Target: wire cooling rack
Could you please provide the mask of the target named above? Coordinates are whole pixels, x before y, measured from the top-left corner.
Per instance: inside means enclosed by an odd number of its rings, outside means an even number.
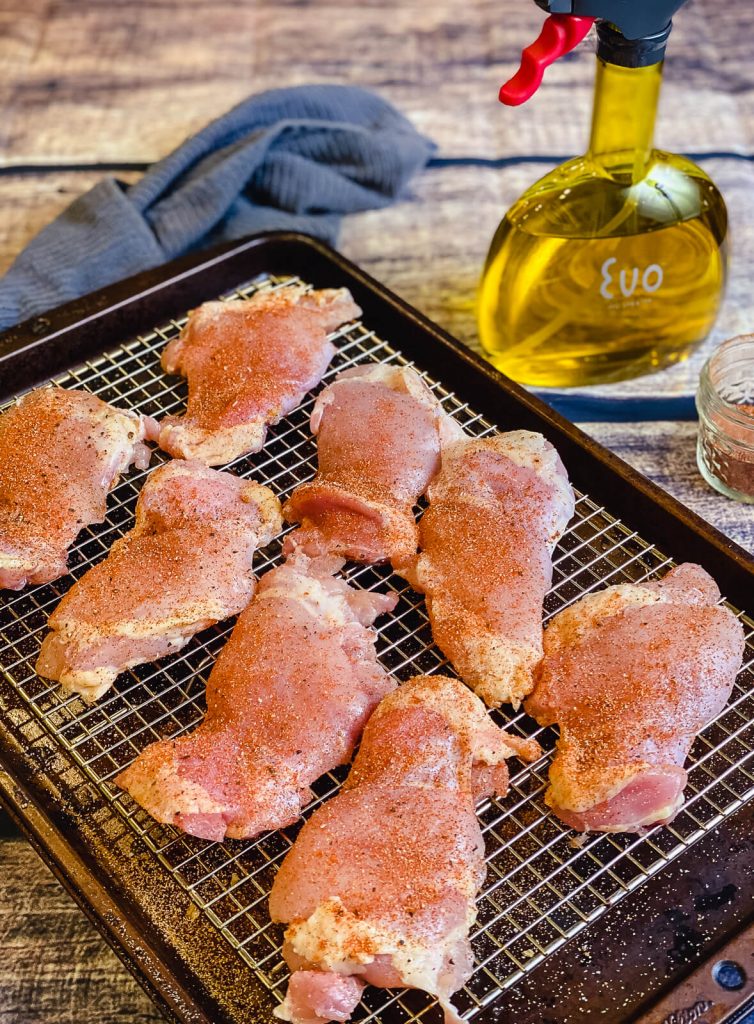
[[[49,614],[65,591],[131,526],[134,506],[146,473],[135,472],[122,481],[111,494],[106,523],[83,530],[71,554],[72,575],[5,599],[0,608],[0,667],[25,702],[33,721],[65,749],[123,822],[145,843],[154,867],[179,885],[237,955],[240,971],[250,971],[280,1000],[289,975],[281,955],[282,928],[270,924],[266,902],[276,868],[295,837],[296,827],[248,841],[212,844],[155,822],[111,781],[149,742],[180,735],[203,718],[205,680],[231,626],[227,623],[202,632],[178,655],[123,674],[114,689],[92,707],[34,675],[34,666]],[[746,662],[727,708],[693,746],[686,805],[673,823],[642,836],[592,836],[582,841],[548,813],[543,801],[549,758],[513,772],[510,793],[504,801],[488,800],[479,809],[487,847],[488,871],[473,939],[477,968],[455,1002],[469,1020],[546,957],[658,871],[754,795],[754,623],[736,609],[747,629]],[[585,494],[579,494],[574,517],[555,554],[553,586],[545,601],[547,618],[589,591],[608,585],[657,578],[674,565],[656,547]],[[62,386],[85,388],[109,402],[156,416],[180,411],[185,401],[185,383],[162,374],[158,356],[186,321],[179,318],[55,378]],[[378,651],[382,663],[402,681],[416,674],[451,670],[433,642],[422,599],[386,568],[352,567],[346,575],[358,587],[396,590],[401,597],[395,612],[379,626]],[[316,449],[308,427],[313,397],[271,430],[264,451],[231,464],[235,472],[270,485],[282,499],[316,471]],[[439,1010],[424,994],[368,989],[354,1020],[391,1022],[440,1021]],[[363,361],[407,362],[396,349],[360,322],[332,335],[339,352],[324,382],[346,367]],[[469,433],[481,437],[495,429],[441,383],[424,378]],[[555,737],[523,715],[494,714],[521,735],[536,735],[549,752]],[[319,779],[311,809],[335,792],[348,771],[342,768]],[[247,297],[260,288],[283,288],[295,279],[260,278],[224,298]],[[280,559],[280,539],[258,554],[256,569],[261,573]]]

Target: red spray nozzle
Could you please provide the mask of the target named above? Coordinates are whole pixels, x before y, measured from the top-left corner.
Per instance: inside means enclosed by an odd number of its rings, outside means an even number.
[[[587,35],[596,18],[557,14],[547,17],[540,34],[536,41],[523,50],[520,68],[514,76],[500,88],[499,98],[502,103],[512,106],[520,105],[533,96],[541,84],[545,69],[562,56],[576,47]]]

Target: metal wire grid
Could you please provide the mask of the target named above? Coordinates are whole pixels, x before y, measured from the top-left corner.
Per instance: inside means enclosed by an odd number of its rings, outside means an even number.
[[[56,687],[34,675],[34,665],[48,615],[67,588],[107,552],[113,540],[128,529],[145,472],[135,472],[113,490],[106,523],[83,530],[71,554],[72,574],[50,585],[30,589],[6,600],[0,609],[0,665],[38,723],[66,750],[118,815],[154,855],[156,869],[166,872],[186,893],[264,985],[282,1000],[288,973],[281,956],[282,930],[268,921],[266,901],[276,868],[296,836],[297,826],[247,841],[211,844],[155,822],[112,784],[113,777],[153,740],[179,735],[202,720],[205,680],[231,626],[226,623],[200,633],[179,655],[124,673],[116,687],[92,707],[73,696],[61,697]],[[488,873],[473,939],[477,965],[473,977],[455,999],[468,1020],[546,957],[659,870],[754,795],[754,623],[740,612],[747,629],[747,659],[727,708],[694,744],[686,806],[671,826],[655,829],[646,837],[592,836],[579,845],[570,831],[548,813],[542,800],[550,755],[514,773],[507,799],[486,801],[479,809],[488,852]],[[547,617],[590,591],[615,583],[636,582],[662,575],[674,563],[600,505],[579,494],[574,518],[555,555],[553,586],[544,605]],[[158,355],[186,320],[174,321],[57,377],[57,384],[88,389],[108,401],[153,415],[177,412],[185,402],[185,383],[162,375]],[[400,579],[382,568],[350,567],[346,576],[360,588],[393,588],[400,596],[395,613],[379,628],[378,651],[383,664],[400,679],[449,667],[433,643],[422,600]],[[235,461],[233,471],[271,485],[282,498],[316,471],[316,450],[308,428],[312,397],[273,429],[262,453]],[[419,992],[392,993],[368,988],[355,1020],[400,1022],[440,1020],[438,1008]],[[338,354],[325,381],[347,366],[370,360],[407,363],[400,353],[360,323],[335,333]],[[424,377],[469,433],[481,436],[495,429],[442,385]],[[495,711],[498,720],[524,735],[536,735],[549,751],[555,738],[521,714],[507,718]],[[348,771],[340,768],[317,781],[312,809],[335,792]],[[260,288],[283,288],[294,280],[259,279],[225,297],[247,297]],[[279,561],[279,539],[256,556],[259,573]]]

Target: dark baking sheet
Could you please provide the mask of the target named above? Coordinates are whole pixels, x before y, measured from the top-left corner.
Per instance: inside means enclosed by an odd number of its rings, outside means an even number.
[[[54,586],[23,607],[12,598],[0,607],[0,665],[0,794],[11,813],[87,912],[168,1013],[180,1021],[266,1021],[284,986],[278,943],[263,915],[271,871],[295,830],[251,844],[228,844],[214,851],[142,819],[108,786],[109,729],[125,730],[130,743],[146,731],[125,726],[135,700],[150,730],[160,725],[145,712],[168,691],[185,693],[162,717],[183,729],[200,714],[202,677],[227,628],[199,638],[174,664],[168,660],[120,685],[114,702],[97,722],[29,674],[47,612],[58,596]],[[603,839],[578,852],[538,802],[546,766],[518,772],[508,800],[485,805],[482,815],[490,852],[490,881],[482,901],[476,951],[483,965],[460,1002],[474,1020],[569,1021],[576,1018],[627,1021],[737,928],[752,910],[751,847],[751,678],[744,676],[731,713],[695,751],[698,767],[690,814],[644,841]],[[340,334],[341,361],[371,358],[409,359],[428,374],[471,432],[524,427],[543,431],[558,448],[582,497],[579,516],[561,549],[550,613],[588,587],[662,572],[673,560],[696,560],[711,571],[734,606],[749,610],[754,572],[749,556],[517,387],[327,247],[298,235],[274,235],[251,240],[219,254],[158,269],[0,335],[0,400],[63,371],[65,384],[91,387],[115,403],[181,407],[182,387],[155,370],[157,356],[188,308],[266,275],[284,281],[293,275],[317,287],[347,285],[364,309],[362,325]],[[311,473],[313,451],[303,408],[274,430],[264,452],[233,467],[285,490]],[[398,625],[384,628],[380,647],[386,664],[402,676],[443,664],[426,633],[420,601],[404,589]],[[76,572],[103,555],[117,531],[127,527],[140,480],[138,473],[115,489],[108,522],[81,541]],[[420,995],[389,997],[372,990],[363,1018],[385,1021],[436,1020],[436,1010]],[[355,571],[357,584],[383,586],[386,572]],[[253,901],[247,896],[218,912],[223,900],[256,885]],[[322,781],[322,796],[337,785],[338,774]],[[202,888],[214,877],[221,890],[210,897]],[[530,733],[534,725],[518,715],[514,726]],[[262,567],[277,557],[274,545],[259,561]]]

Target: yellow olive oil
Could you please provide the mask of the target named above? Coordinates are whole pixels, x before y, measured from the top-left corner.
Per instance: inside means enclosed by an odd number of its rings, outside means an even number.
[[[686,359],[713,326],[725,291],[727,215],[723,198],[711,179],[689,159],[653,149],[652,138],[663,64],[627,68],[599,60],[591,143],[588,153],[559,167],[530,188],[505,216],[493,240],[482,279],[479,300],[479,332],[486,355],[499,369],[524,384],[546,387],[573,386],[621,380],[656,370]]]

